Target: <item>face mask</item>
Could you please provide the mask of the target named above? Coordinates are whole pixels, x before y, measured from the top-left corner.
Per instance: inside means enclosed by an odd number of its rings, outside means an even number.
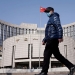
[[[48,13],[46,13],[48,17],[51,15],[50,12]]]

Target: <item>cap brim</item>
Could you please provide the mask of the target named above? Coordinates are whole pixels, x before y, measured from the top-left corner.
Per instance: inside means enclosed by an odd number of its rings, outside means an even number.
[[[43,12],[47,13],[51,11],[46,10]]]

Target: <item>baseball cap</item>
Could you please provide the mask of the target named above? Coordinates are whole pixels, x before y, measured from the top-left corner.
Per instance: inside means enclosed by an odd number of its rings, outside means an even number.
[[[50,10],[54,10],[54,8],[53,7],[47,7],[44,12],[47,12],[45,13],[52,11]]]

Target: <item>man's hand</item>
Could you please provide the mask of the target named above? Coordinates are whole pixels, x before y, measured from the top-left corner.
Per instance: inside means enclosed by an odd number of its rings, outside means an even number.
[[[42,45],[45,45],[45,42],[42,42]]]
[[[63,42],[63,37],[62,39],[58,39],[59,43]]]

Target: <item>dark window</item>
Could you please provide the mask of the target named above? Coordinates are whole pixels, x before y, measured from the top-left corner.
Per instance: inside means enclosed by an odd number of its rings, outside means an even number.
[[[18,27],[17,30],[17,35],[20,35],[20,31]]]
[[[28,59],[30,56],[30,44],[28,44]]]
[[[30,33],[30,28],[29,30],[29,35]]]
[[[17,34],[16,29],[17,28],[13,27],[13,36],[16,36]]]
[[[26,35],[27,33],[27,28],[26,30]]]

